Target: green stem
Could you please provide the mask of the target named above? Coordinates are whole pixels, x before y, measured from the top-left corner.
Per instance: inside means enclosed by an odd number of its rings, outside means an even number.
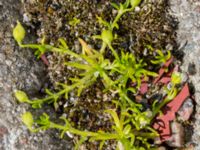
[[[115,58],[115,59],[119,60],[119,57],[117,53],[114,49],[110,43],[108,46],[109,48],[112,52]]]
[[[137,131],[133,133],[136,135],[134,136],[138,136],[150,139],[154,139],[154,138],[159,136],[159,134],[155,133],[144,132],[138,131],[140,132]]]
[[[106,50],[107,44],[104,42],[103,41],[100,51],[100,53],[103,54],[105,53],[105,48]]]
[[[76,128],[68,127],[56,124],[52,122],[51,123],[50,128],[54,128],[65,131],[69,131],[70,133],[78,135],[84,137],[92,137],[96,139],[97,140],[106,140],[117,139],[118,137],[118,135],[117,134],[105,133],[92,132],[88,131],[83,131],[75,129]]]
[[[59,97],[65,93],[66,91],[66,89],[63,90],[59,92],[54,95],[51,95],[45,98],[41,99],[37,99],[29,101],[30,104],[34,104],[38,103],[41,104],[46,102],[50,100],[56,98],[54,97]]]
[[[59,97],[67,92],[68,92],[74,89],[75,87],[75,85],[70,88],[72,89],[64,89],[57,93],[53,95],[51,95],[45,98],[41,99],[36,99],[28,102],[31,104],[41,103],[39,104],[41,104],[55,98],[55,97],[59,98]]]
[[[168,94],[162,102],[157,106],[153,112],[151,119],[152,121],[153,119],[159,112],[164,106],[172,100],[173,100],[176,95],[177,95],[177,91],[175,85],[172,85],[172,86],[169,92],[168,93]]]
[[[153,113],[150,119],[152,122],[155,116],[156,118],[156,116],[161,110],[161,109],[168,101],[167,102],[165,98],[163,101],[164,102],[159,103],[161,104],[156,107],[155,111],[153,111]]]
[[[26,45],[20,44],[20,47],[24,48],[28,48],[39,49],[40,47],[44,47],[46,50],[47,52],[47,50],[53,52],[67,53],[67,54],[75,57],[78,58],[81,56],[77,54],[69,50],[70,49],[57,48],[53,46],[49,45],[45,44],[47,45],[30,44],[24,44]]]
[[[20,44],[20,47],[24,48],[28,48],[39,49],[37,48],[41,47],[41,45],[35,44]]]
[[[121,10],[119,10],[117,15],[111,25],[111,29],[113,30],[115,26],[116,23],[117,25],[117,23],[121,17],[125,12]]]
[[[67,49],[62,49],[54,47],[53,46],[51,51],[53,52],[57,51],[55,52],[63,52],[69,55],[73,56],[77,58],[80,58],[81,56]]]
[[[171,99],[169,99],[166,97],[156,108],[152,115],[152,116],[150,120],[154,120],[152,119],[160,112],[158,111],[162,111],[161,110],[167,103],[171,101]]]
[[[42,104],[50,100],[54,99],[55,102],[61,95],[62,95],[66,93],[67,93],[75,88],[80,86],[80,83],[76,83],[74,84],[73,84],[69,87],[65,88],[57,93],[49,96],[45,98],[41,99],[37,99],[29,101],[27,102],[30,104],[38,104],[36,103]]]

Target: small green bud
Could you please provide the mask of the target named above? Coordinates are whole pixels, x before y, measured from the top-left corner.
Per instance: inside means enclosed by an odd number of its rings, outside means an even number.
[[[148,123],[148,121],[146,117],[142,116],[141,115],[139,119],[140,127],[141,128],[145,127]]]
[[[18,101],[22,103],[27,102],[29,102],[29,99],[25,92],[17,90],[18,91],[14,91],[16,92],[14,93],[16,98],[17,98]]]
[[[32,114],[29,112],[25,112],[22,116],[21,118],[23,123],[30,129],[32,129],[32,126],[34,122]]]
[[[111,30],[103,30],[101,34],[101,37],[104,42],[109,45],[110,45],[113,39],[113,35]]]
[[[141,0],[131,0],[131,4],[132,8],[134,8],[140,4]]]
[[[14,39],[19,43],[17,44],[21,44],[25,36],[25,31],[23,27],[19,21],[17,21],[17,25],[16,26],[13,30],[13,35]]]
[[[181,74],[179,72],[176,72],[172,73],[172,75],[171,80],[172,84],[176,85],[181,83],[182,77],[181,79]]]

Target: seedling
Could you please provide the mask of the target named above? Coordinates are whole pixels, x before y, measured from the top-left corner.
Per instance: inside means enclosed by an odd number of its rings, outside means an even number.
[[[75,17],[73,19],[69,21],[69,24],[74,27],[78,25],[80,23],[80,19],[79,19]]]

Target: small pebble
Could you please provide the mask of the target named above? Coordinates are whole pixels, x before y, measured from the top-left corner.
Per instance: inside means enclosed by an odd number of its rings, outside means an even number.
[[[166,148],[162,146],[160,148],[159,146],[157,150],[166,150]]]
[[[196,73],[196,68],[194,63],[189,63],[188,68],[188,73],[191,75],[195,75]]]
[[[174,122],[171,123],[171,127],[172,135],[170,140],[168,141],[167,142],[168,145],[172,147],[183,147],[184,145],[184,129],[182,125],[182,124],[179,123],[174,121]]]
[[[141,10],[140,7],[136,6],[138,7],[135,7],[135,12],[139,12]]]
[[[194,108],[193,100],[190,98],[188,98],[183,104],[179,111],[178,112],[178,116],[179,114],[178,119],[180,119],[182,121],[188,121],[189,120],[191,115],[192,115]]]
[[[0,126],[0,138],[1,138],[6,134],[8,133],[8,129],[6,127],[2,126]]]

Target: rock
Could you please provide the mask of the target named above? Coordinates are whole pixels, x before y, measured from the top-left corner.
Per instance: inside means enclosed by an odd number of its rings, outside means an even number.
[[[179,147],[177,148],[185,146],[184,145],[184,130],[183,126],[179,123],[174,121],[174,122],[171,123],[171,127],[172,135],[169,141],[166,142],[169,146],[174,147]]]
[[[160,148],[159,146],[157,150],[166,150],[166,148],[162,146],[160,146]]]
[[[195,150],[194,145],[190,144],[190,145],[184,148],[178,149],[181,150]]]
[[[188,121],[189,120],[191,115],[192,115],[194,108],[193,100],[190,98],[188,98],[183,104],[179,111],[178,112],[178,119],[182,121]]]
[[[158,145],[162,144],[162,142],[160,138],[161,137],[156,137],[154,140],[154,144]]]
[[[8,129],[6,127],[2,126],[0,126],[0,138],[4,136],[4,135],[8,133]]]
[[[191,75],[195,75],[197,71],[196,70],[195,64],[193,63],[189,63],[188,68],[188,73]]]
[[[136,94],[135,99],[137,103],[141,103],[142,99],[142,96],[141,95],[137,95]]]

